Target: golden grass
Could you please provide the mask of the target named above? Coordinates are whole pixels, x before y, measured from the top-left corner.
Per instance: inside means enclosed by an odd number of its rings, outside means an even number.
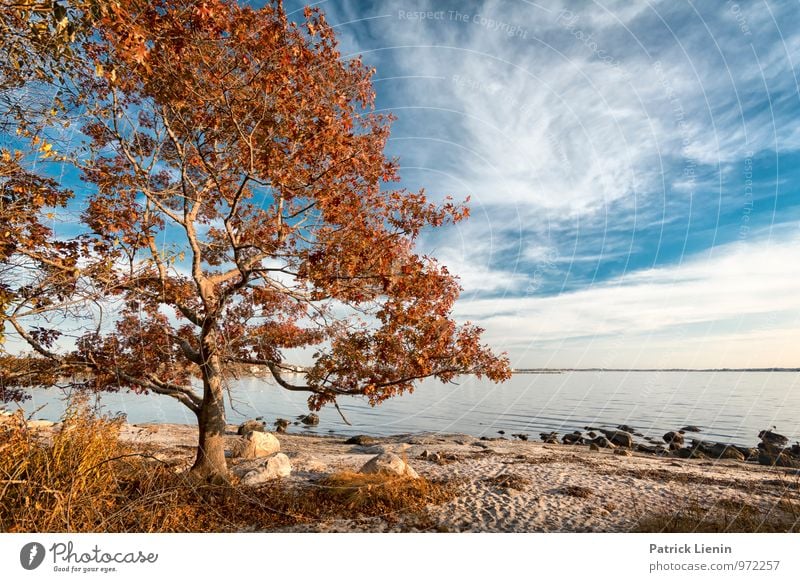
[[[268,530],[331,518],[382,517],[392,522],[402,515],[422,513],[427,504],[443,502],[453,496],[453,486],[424,480],[351,473],[333,474],[316,483],[296,488],[278,480],[257,489],[241,487],[235,483],[215,486],[197,483],[152,456],[132,449],[119,440],[121,419],[96,416],[84,402],[76,401],[68,407],[61,429],[49,439],[29,426],[20,412],[0,426],[0,532],[224,532]]]
[[[765,504],[757,505],[737,499],[722,499],[712,503],[703,503],[697,500],[691,500],[672,512],[656,512],[647,514],[640,518],[633,531],[649,533],[781,533],[800,533],[800,502],[796,495],[787,494]]]

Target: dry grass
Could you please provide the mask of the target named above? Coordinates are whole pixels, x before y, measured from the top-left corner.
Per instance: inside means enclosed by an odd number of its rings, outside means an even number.
[[[375,517],[384,517],[391,521],[401,513],[422,511],[428,504],[436,504],[448,501],[454,497],[454,487],[447,483],[430,481],[424,478],[414,479],[384,475],[363,474],[343,471],[329,475],[313,485],[295,491],[292,497],[284,499],[290,503],[283,509],[301,520],[313,520],[333,518],[342,516],[362,518]]]
[[[758,505],[738,499],[723,499],[710,504],[693,499],[673,512],[658,512],[645,515],[638,522],[633,531],[651,533],[795,533],[800,532],[800,502],[797,497],[784,495],[777,499]]]
[[[297,488],[278,481],[257,489],[226,485],[214,486],[198,484],[151,455],[131,449],[119,441],[120,419],[95,416],[86,403],[76,402],[69,407],[61,430],[48,440],[29,427],[20,413],[0,426],[0,532],[224,532],[268,530],[329,518],[380,517],[393,521],[399,514],[422,512],[427,504],[445,501],[454,495],[452,486],[443,483],[348,473],[333,474],[312,486]]]

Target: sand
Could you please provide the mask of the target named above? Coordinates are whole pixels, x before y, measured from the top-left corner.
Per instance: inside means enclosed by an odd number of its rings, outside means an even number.
[[[339,470],[355,471],[376,454],[386,451],[399,453],[423,478],[455,480],[458,494],[450,503],[428,506],[424,524],[417,526],[419,515],[332,521],[296,526],[287,531],[351,532],[432,530],[456,532],[625,532],[634,530],[639,520],[655,511],[673,512],[694,502],[707,506],[724,500],[767,508],[774,506],[784,494],[797,495],[800,476],[798,471],[727,460],[716,461],[657,457],[638,453],[628,456],[613,454],[611,450],[590,451],[588,447],[504,440],[483,441],[468,435],[421,434],[379,438],[370,446],[347,445],[344,437],[278,433],[282,451],[289,456],[294,470],[285,480],[287,485],[303,485]],[[180,470],[191,465],[196,439],[196,428],[182,425],[126,425],[121,437],[136,444],[145,445]],[[229,439],[237,438],[232,425]],[[504,486],[503,480],[510,480],[512,487]]]

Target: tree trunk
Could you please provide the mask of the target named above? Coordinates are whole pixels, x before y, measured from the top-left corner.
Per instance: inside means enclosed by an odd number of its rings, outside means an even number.
[[[201,366],[204,389],[202,406],[198,414],[199,440],[196,459],[191,471],[192,475],[206,482],[219,483],[228,482],[228,468],[224,453],[225,445],[225,433],[226,423],[220,362],[217,357],[211,357],[206,363]]]

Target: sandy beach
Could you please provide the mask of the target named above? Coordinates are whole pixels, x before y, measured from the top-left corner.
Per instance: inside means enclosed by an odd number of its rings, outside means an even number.
[[[788,499],[798,500],[800,471],[729,460],[683,459],[601,449],[593,452],[589,447],[516,441],[504,439],[482,440],[463,434],[421,434],[369,439],[371,444],[358,445],[346,444],[344,437],[295,434],[275,434],[292,465],[291,475],[281,479],[285,487],[309,487],[325,476],[338,471],[358,471],[368,460],[385,451],[398,454],[425,479],[450,482],[456,489],[455,498],[441,505],[428,505],[424,516],[417,514],[328,521],[301,524],[279,531],[352,532],[417,531],[463,532],[627,532],[640,530],[642,522],[655,514],[670,514],[691,506],[734,510],[738,507],[757,508],[766,516]],[[121,438],[171,464],[177,472],[189,468],[193,459],[197,429],[188,425],[150,424],[123,426]],[[232,473],[242,475],[264,459],[245,460],[229,459]],[[230,426],[228,439],[233,446],[237,439],[236,426]]]

